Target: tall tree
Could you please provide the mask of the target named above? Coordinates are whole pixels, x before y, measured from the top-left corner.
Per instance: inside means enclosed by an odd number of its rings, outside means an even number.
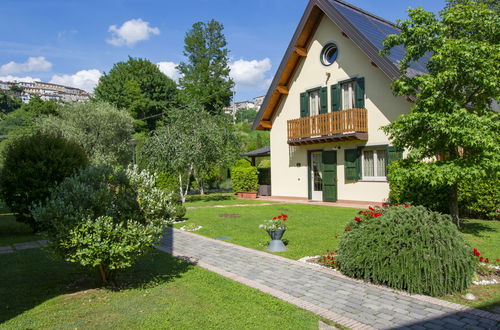
[[[174,81],[162,73],[157,66],[146,59],[136,58],[129,57],[128,61],[115,63],[113,67],[108,74],[104,74],[100,79],[94,91],[97,98],[112,104],[121,110],[127,110],[136,121],[136,131],[153,130],[156,126],[158,121],[161,120],[175,101],[176,97],[176,85]]]
[[[229,76],[228,53],[227,45],[225,37],[222,31],[224,26],[213,19],[207,23],[199,22],[193,24],[192,29],[187,32],[185,38],[184,55],[187,59],[187,62],[181,62],[178,67],[182,75],[179,83],[182,90],[183,97],[188,100],[195,99],[208,111],[213,114],[218,114],[222,113],[222,108],[230,104],[232,96],[232,90],[234,83]]]
[[[153,170],[172,173],[179,179],[179,192],[183,203],[189,190],[190,179],[193,175],[203,194],[206,180],[211,170],[225,164],[229,164],[237,158],[238,151],[237,140],[230,122],[223,116],[213,116],[207,112],[200,105],[192,104],[184,108],[175,110],[166,125],[158,128],[146,141],[141,154],[147,159],[148,166]]]
[[[498,176],[500,169],[500,113],[493,110],[500,93],[500,17],[494,8],[483,1],[461,0],[450,2],[440,13],[440,18],[420,8],[409,10],[409,19],[397,22],[402,32],[398,35],[390,35],[384,42],[386,54],[396,45],[405,45],[406,53],[400,64],[401,78],[395,81],[393,88],[395,94],[413,97],[415,101],[410,113],[404,115],[384,128],[395,145],[409,150],[408,157],[392,175],[401,178],[417,178],[434,186],[448,186],[450,213],[459,226],[458,185],[464,181],[473,182],[487,176]],[[410,63],[418,60],[427,54],[431,54],[427,66],[427,72],[414,76],[406,75]]]

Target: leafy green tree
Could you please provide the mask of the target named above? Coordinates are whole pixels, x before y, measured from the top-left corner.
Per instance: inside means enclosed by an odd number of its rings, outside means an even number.
[[[42,100],[38,95],[34,95],[36,96],[31,97],[28,103],[22,106],[24,111],[28,112],[31,116],[36,117],[52,115],[56,114],[58,109],[62,107],[61,105],[52,100]]]
[[[258,131],[251,128],[252,122],[242,122],[234,125],[235,133],[238,137],[240,142],[241,153],[243,153],[264,147],[265,146],[269,146],[270,140],[270,135],[268,131]]]
[[[0,91],[0,113],[7,114],[21,107],[21,101],[17,98],[12,97],[3,91]]]
[[[94,91],[97,99],[109,102],[121,110],[127,110],[136,121],[136,131],[153,130],[175,101],[176,97],[176,85],[174,81],[162,73],[155,64],[146,59],[136,58],[129,57],[128,61],[115,63],[113,67],[108,74],[104,74],[100,79]]]
[[[51,100],[47,101],[42,100],[37,96],[33,96],[28,104],[23,104],[18,108],[6,115],[0,123],[0,135],[17,135],[31,131],[37,118],[56,114],[57,110],[61,108],[61,105]]]
[[[236,158],[238,153],[237,140],[231,125],[224,116],[212,116],[199,105],[193,104],[187,107],[173,111],[171,118],[166,125],[157,129],[148,139],[143,148],[142,155],[146,160],[147,165],[158,172],[169,172],[175,174],[179,181],[179,193],[183,203],[189,190],[191,175],[195,178],[202,194],[206,185],[206,180],[210,175],[211,170],[225,164],[230,164]]]
[[[38,126],[42,129],[48,131],[56,131],[68,139],[81,145],[89,157],[91,163],[96,164],[125,165],[132,162],[132,137],[134,120],[127,112],[121,111],[114,106],[108,103],[100,101],[88,101],[84,103],[75,103],[67,105],[58,111],[56,116],[52,116],[41,118],[38,122]]]
[[[409,10],[409,19],[398,22],[401,34],[388,36],[384,43],[386,53],[396,45],[405,45],[406,53],[400,64],[401,78],[395,81],[393,88],[394,94],[413,97],[415,101],[410,113],[403,115],[384,129],[396,146],[409,150],[408,156],[390,176],[411,180],[416,178],[433,186],[448,186],[450,190],[449,199],[450,213],[459,226],[458,186],[462,182],[480,180],[485,177],[497,176],[500,170],[500,113],[492,110],[492,103],[500,94],[500,17],[495,10],[481,1],[461,0],[446,7],[440,13],[440,18],[420,8]],[[428,53],[430,58],[427,64],[428,72],[414,76],[406,74],[410,63],[418,60]]]
[[[178,67],[182,75],[178,84],[181,86],[183,98],[187,100],[196,99],[209,112],[213,114],[222,114],[222,108],[229,105],[232,97],[232,90],[234,83],[229,76],[228,53],[227,45],[223,31],[223,25],[213,19],[206,23],[200,22],[193,24],[192,29],[187,32],[184,40],[185,43],[183,55],[187,57],[187,62],[181,62]]]
[[[257,110],[254,108],[242,108],[244,109],[239,109],[236,113],[235,118],[236,116],[236,122],[242,122],[253,123],[254,119],[255,119],[257,114]]]

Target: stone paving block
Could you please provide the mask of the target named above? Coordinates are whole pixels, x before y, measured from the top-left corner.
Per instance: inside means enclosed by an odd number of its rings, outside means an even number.
[[[19,243],[13,244],[14,249],[17,250],[23,250],[28,249],[39,248],[39,245],[35,242],[28,242],[24,243]]]
[[[0,246],[0,254],[5,254],[14,252],[13,251],[13,250],[11,246]]]

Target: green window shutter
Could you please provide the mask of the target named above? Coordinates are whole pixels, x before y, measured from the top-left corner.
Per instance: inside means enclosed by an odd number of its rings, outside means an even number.
[[[355,88],[355,107],[358,108],[365,108],[365,83],[364,78],[358,78],[356,79]]]
[[[327,87],[322,87],[320,90],[320,114],[323,114],[328,112],[327,92]]]
[[[331,96],[332,108],[332,112],[335,111],[339,111],[341,108],[341,104],[340,85],[338,84],[331,86]]]
[[[344,154],[345,180],[349,180],[354,181],[361,179],[360,157],[358,149],[346,149]]]
[[[394,161],[398,160],[403,158],[403,151],[393,146],[389,146],[387,150],[387,163],[390,164]]]
[[[310,116],[309,115],[309,94],[306,92],[300,94],[300,116],[301,118]]]

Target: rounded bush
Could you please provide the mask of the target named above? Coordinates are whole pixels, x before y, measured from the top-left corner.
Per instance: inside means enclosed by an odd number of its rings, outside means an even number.
[[[37,132],[33,134],[21,136],[11,141],[3,151],[4,165],[0,172],[0,193],[2,198],[11,211],[16,213],[16,220],[29,224],[35,231],[39,230],[31,214],[30,208],[34,202],[42,201],[48,197],[50,190],[65,178],[72,175],[88,164],[88,159],[83,149],[76,143],[67,140],[59,134]]]
[[[233,167],[231,170],[231,177],[233,189],[234,192],[252,192],[258,190],[258,171],[256,167]]]
[[[103,282],[113,278],[116,270],[131,266],[135,259],[159,243],[163,230],[173,219],[175,212],[175,204],[172,200],[172,194],[164,192],[156,187],[154,176],[145,171],[139,172],[135,169],[120,170],[109,167],[88,167],[72,177],[66,179],[54,189],[47,201],[39,204],[33,208],[33,216],[47,231],[51,248],[60,256],[68,261],[99,268]]]
[[[340,242],[337,260],[339,269],[345,275],[413,293],[424,294],[435,296],[448,294],[465,290],[471,285],[476,267],[476,261],[473,256],[472,249],[468,246],[460,235],[450,216],[427,210],[422,206],[415,206],[404,205],[391,207],[385,210],[373,210],[365,212],[346,225],[345,232]]]

